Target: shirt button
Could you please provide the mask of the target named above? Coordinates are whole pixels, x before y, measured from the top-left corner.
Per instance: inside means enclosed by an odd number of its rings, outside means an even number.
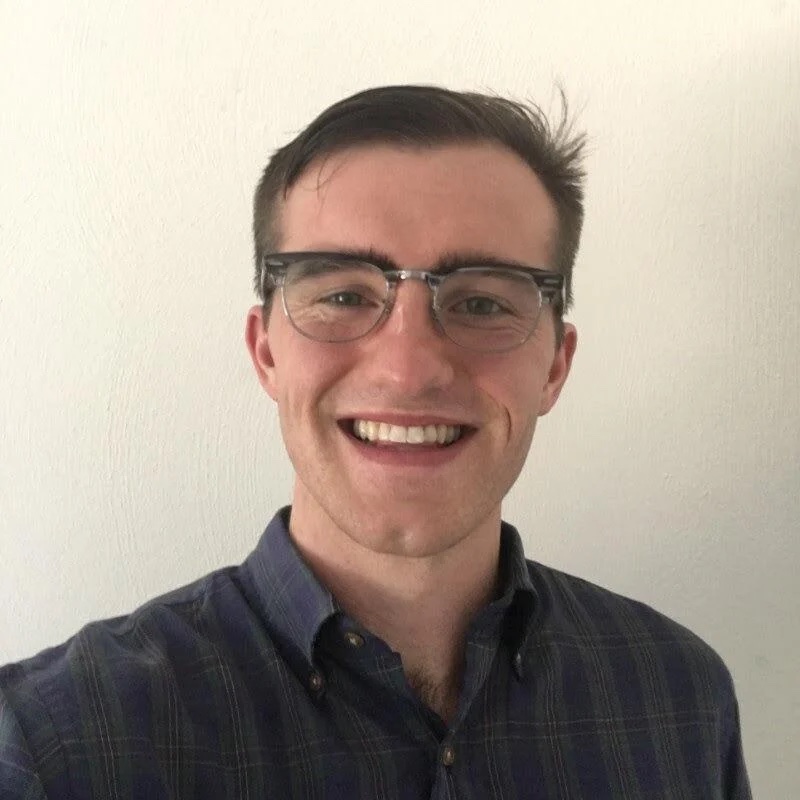
[[[309,687],[313,692],[318,693],[322,691],[324,687],[324,678],[319,672],[315,671],[316,672],[312,672],[309,678]]]
[[[513,658],[513,668],[517,678],[521,679],[523,675],[523,657],[521,653],[517,652]]]
[[[363,637],[357,633],[352,631],[349,631],[344,634],[345,641],[353,648],[358,648],[362,647],[366,643]]]
[[[444,766],[449,767],[454,764],[456,755],[453,746],[449,745],[445,745],[441,752],[441,761]]]

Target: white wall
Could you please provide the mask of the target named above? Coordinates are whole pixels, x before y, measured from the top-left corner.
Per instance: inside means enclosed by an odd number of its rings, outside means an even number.
[[[524,532],[531,556],[651,603],[712,642],[731,668],[740,697],[746,752],[756,797],[789,799],[800,792],[796,722],[800,709],[799,471],[800,433],[800,3],[796,0],[625,0],[484,3],[473,0],[291,4],[245,0],[196,3],[5,0],[0,11],[0,662],[20,658],[67,637],[89,619],[124,613],[154,595],[246,556],[275,508],[289,499],[290,475],[272,408],[255,383],[242,341],[244,312],[251,301],[250,194],[268,155],[329,103],[360,88],[390,82],[435,82],[458,88],[488,89],[554,104],[554,82],[561,79],[592,138],[586,228],[576,273],[574,317],[582,336],[574,373],[561,405],[539,428],[533,456],[505,511]]]

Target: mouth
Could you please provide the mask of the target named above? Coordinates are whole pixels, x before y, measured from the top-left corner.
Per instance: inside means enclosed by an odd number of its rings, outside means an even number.
[[[407,426],[361,418],[342,420],[342,426],[346,432],[359,441],[372,446],[391,446],[439,448],[448,448],[468,435],[473,429],[468,426],[434,423]]]

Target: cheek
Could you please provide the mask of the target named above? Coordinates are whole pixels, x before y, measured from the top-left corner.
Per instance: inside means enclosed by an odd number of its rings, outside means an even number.
[[[506,435],[509,442],[529,443],[539,416],[544,396],[543,388],[547,380],[546,371],[537,363],[526,360],[521,363],[516,362],[495,373],[491,381],[482,381],[482,393],[489,397],[495,407],[495,413],[498,423],[506,427]]]
[[[291,347],[283,348],[275,366],[275,380],[276,398],[281,416],[287,418],[305,416],[324,405],[337,381],[345,370],[340,354],[329,352],[330,348],[318,344],[293,341]]]

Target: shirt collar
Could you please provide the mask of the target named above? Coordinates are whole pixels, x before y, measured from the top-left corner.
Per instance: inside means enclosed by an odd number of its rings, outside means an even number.
[[[332,595],[317,579],[301,557],[290,537],[288,524],[291,508],[287,506],[281,509],[273,518],[264,532],[256,548],[246,560],[243,568],[249,573],[261,603],[261,609],[271,633],[278,635],[281,640],[299,649],[308,664],[313,664],[313,650],[317,634],[324,622],[339,610]]]
[[[501,522],[500,564],[502,579],[502,594],[498,602],[504,610],[502,635],[508,644],[513,668],[518,678],[522,679],[524,674],[524,654],[530,633],[540,616],[541,610],[540,598],[531,577],[530,564],[525,557],[522,540],[516,528],[505,522]]]
[[[322,625],[341,610],[331,592],[321,584],[303,560],[291,539],[288,528],[291,506],[281,509],[270,522],[255,549],[246,560],[243,569],[249,576],[260,602],[261,610],[271,632],[300,652],[308,664],[313,664],[315,643]],[[491,605],[505,614],[507,622],[503,633],[509,640],[515,657],[523,647],[535,615],[537,596],[525,557],[521,538],[514,527],[504,522],[501,526],[500,560],[501,584],[498,600]]]

